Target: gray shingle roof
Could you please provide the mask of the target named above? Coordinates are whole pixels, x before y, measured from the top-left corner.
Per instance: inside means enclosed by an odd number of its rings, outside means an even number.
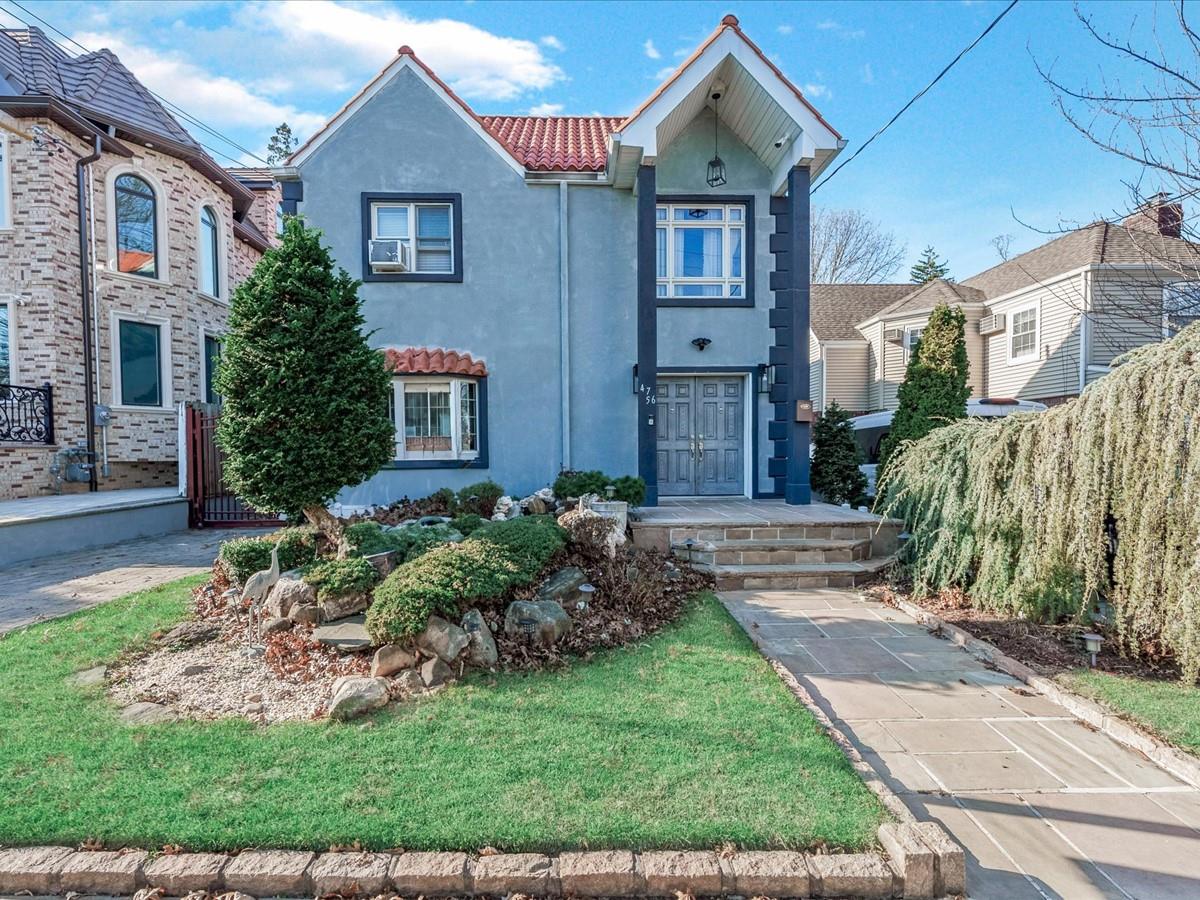
[[[913,284],[812,284],[811,289],[810,328],[819,340],[864,340],[854,325],[869,318],[883,308],[902,298],[913,290]]]
[[[980,304],[986,299],[983,292],[975,288],[942,279],[937,279],[915,287],[909,284],[910,292],[894,303],[880,310],[879,316],[892,316],[906,312],[917,312],[931,309],[939,304],[956,305],[975,302]]]
[[[1093,264],[1134,264],[1195,267],[1200,266],[1200,245],[1180,239],[1105,222],[1098,222],[1073,231],[965,280],[963,284],[980,290],[990,299],[1046,281],[1069,271]]]

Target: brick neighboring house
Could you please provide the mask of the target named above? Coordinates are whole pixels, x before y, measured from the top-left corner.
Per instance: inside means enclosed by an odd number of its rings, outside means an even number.
[[[212,399],[211,376],[233,289],[271,243],[279,197],[275,185],[258,170],[222,170],[108,49],[72,58],[36,29],[0,31],[0,382],[14,387],[0,388],[0,499],[89,489],[85,329],[91,330],[93,399],[98,404],[93,439],[96,489],[175,485],[178,481],[178,403]],[[91,264],[89,322],[84,319],[77,165],[98,149],[98,157],[83,167],[85,232]],[[37,442],[42,421],[39,397],[19,388],[37,388],[49,383],[53,398],[53,443]]]

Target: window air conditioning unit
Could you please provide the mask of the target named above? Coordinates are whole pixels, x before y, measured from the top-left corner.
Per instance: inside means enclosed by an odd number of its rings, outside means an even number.
[[[410,248],[406,242],[396,239],[376,239],[369,242],[369,257],[372,270],[379,272],[410,272]]]
[[[902,344],[904,341],[904,329],[900,328],[890,328],[884,330],[884,341],[890,343]]]
[[[1002,312],[981,317],[979,324],[979,331],[980,335],[988,335],[1003,332],[1006,328],[1006,316]]]

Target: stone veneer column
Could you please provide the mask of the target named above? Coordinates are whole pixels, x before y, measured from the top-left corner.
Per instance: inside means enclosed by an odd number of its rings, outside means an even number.
[[[770,324],[775,334],[768,361],[775,367],[775,383],[770,394],[775,413],[769,427],[769,436],[773,443],[773,451],[768,463],[768,473],[774,481],[775,493],[782,494],[789,505],[811,504],[809,465],[810,424],[794,422],[797,400],[810,400],[809,361],[810,262],[810,169],[806,166],[796,166],[789,172],[787,196],[772,198],[770,210],[775,220],[775,229],[770,238],[770,249],[776,260],[770,283],[776,300],[770,314]]]
[[[637,405],[638,474],[646,483],[645,506],[657,506],[656,424],[657,322],[655,214],[656,204],[656,173],[653,166],[641,165],[637,175]]]

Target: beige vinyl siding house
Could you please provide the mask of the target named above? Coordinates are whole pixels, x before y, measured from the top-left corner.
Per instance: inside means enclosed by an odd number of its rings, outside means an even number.
[[[868,386],[862,375],[868,364],[868,345],[862,341],[852,342],[828,342],[823,347],[823,381],[821,389],[822,410],[835,400],[842,408],[855,413],[861,413],[871,409]]]

